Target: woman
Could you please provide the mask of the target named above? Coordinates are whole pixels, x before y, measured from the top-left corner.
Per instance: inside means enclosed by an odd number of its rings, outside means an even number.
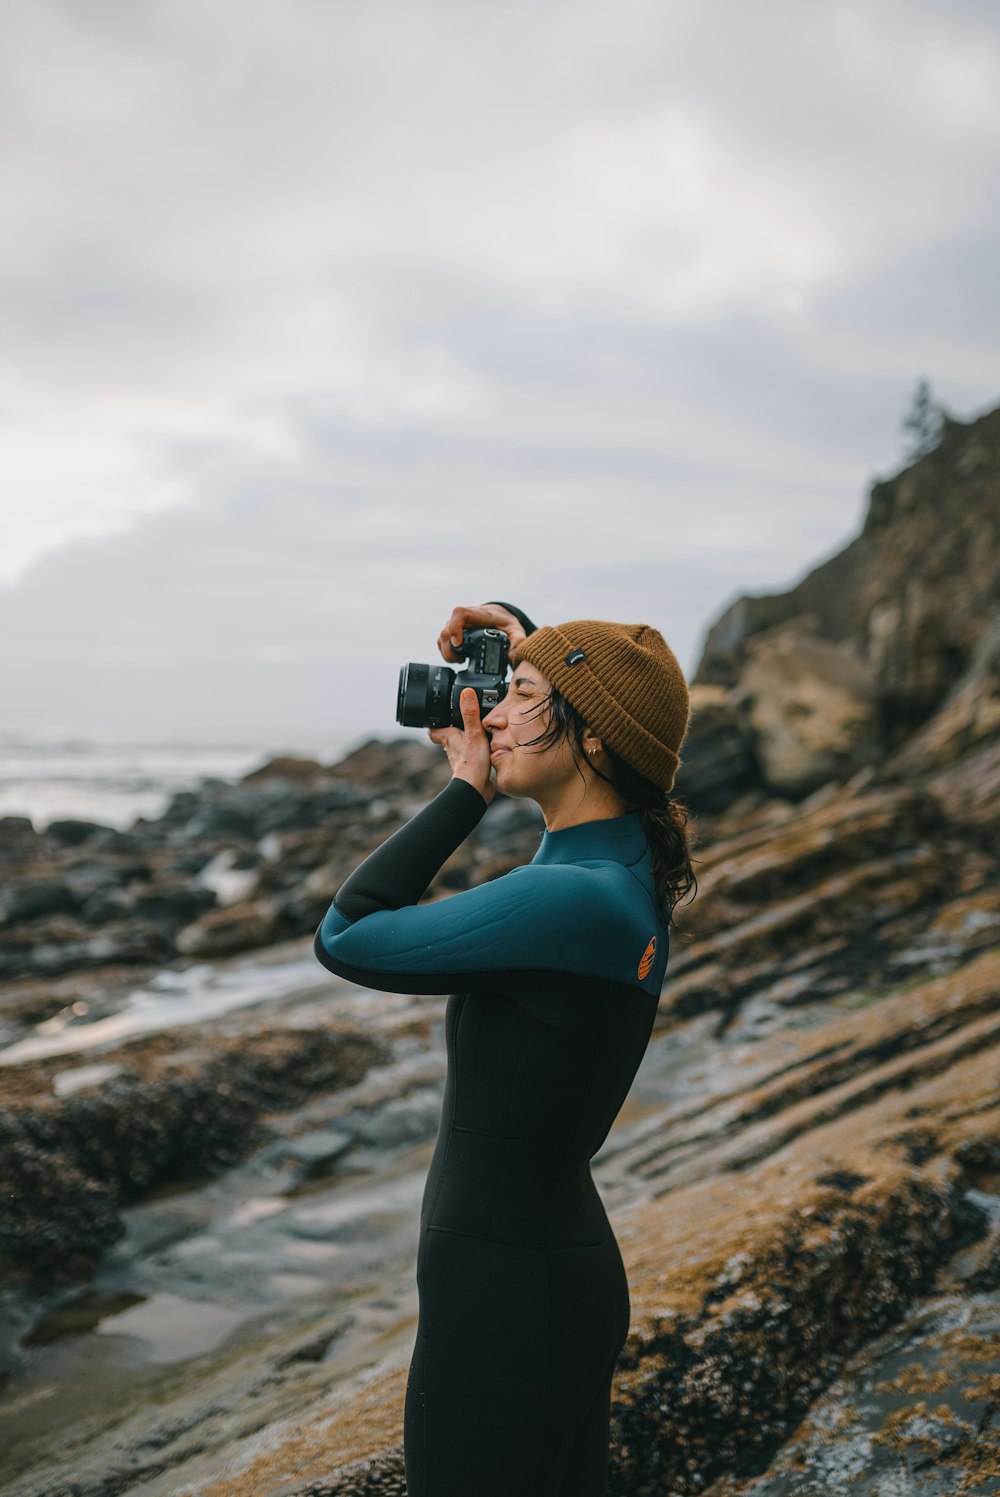
[[[688,693],[679,665],[660,635],[650,627],[583,621],[540,630],[504,604],[455,611],[438,644],[449,659],[464,626],[491,625],[509,633],[514,667],[506,698],[481,721],[475,692],[462,694],[463,727],[430,732],[448,754],[454,777],[437,798],[363,863],[342,886],[316,937],[317,956],[330,969],[370,988],[451,995],[446,1016],[448,1067],[442,1122],[424,1197],[417,1271],[421,1312],[407,1391],[404,1427],[408,1497],[598,1497],[605,1492],[612,1372],[630,1322],[623,1262],[588,1167],[625,1099],[649,1038],[666,965],[673,904],[694,885],[681,811],[668,800],[688,719]],[[533,862],[487,884],[422,907],[416,904],[443,863],[477,825],[496,791],[537,800],[547,827]]]

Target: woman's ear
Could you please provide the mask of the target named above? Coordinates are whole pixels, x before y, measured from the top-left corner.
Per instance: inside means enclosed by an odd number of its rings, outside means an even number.
[[[582,744],[584,751],[587,755],[592,757],[603,751],[603,745],[600,738],[588,728],[583,737]]]

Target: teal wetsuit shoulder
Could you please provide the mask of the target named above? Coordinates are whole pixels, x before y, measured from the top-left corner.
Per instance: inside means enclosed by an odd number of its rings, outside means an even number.
[[[331,969],[372,986],[411,991],[450,991],[488,986],[491,975],[525,970],[579,975],[639,987],[652,994],[660,992],[667,956],[667,938],[656,914],[648,852],[637,814],[546,833],[534,861],[494,881],[430,904],[378,909],[352,921],[339,895],[317,932],[317,956]]]

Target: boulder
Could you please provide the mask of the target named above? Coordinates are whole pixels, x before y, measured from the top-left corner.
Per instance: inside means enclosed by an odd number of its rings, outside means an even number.
[[[177,937],[177,949],[182,955],[202,958],[225,956],[271,944],[286,934],[272,902],[259,901],[212,910],[180,931]]]
[[[691,720],[676,781],[677,795],[695,811],[713,812],[729,804],[738,796],[760,785],[760,772],[754,749],[753,733],[747,703],[718,685],[705,684],[691,687]]]
[[[66,818],[50,822],[45,833],[46,837],[67,846],[76,846],[112,829],[101,824],[74,818]]]
[[[749,644],[738,687],[738,698],[748,711],[757,761],[764,784],[772,790],[796,798],[832,780],[844,780],[864,766],[878,761],[881,752],[880,719],[872,672],[848,647],[828,642],[815,633],[809,620],[792,620],[754,638]]]
[[[80,902],[64,880],[40,878],[27,878],[10,886],[0,901],[0,916],[4,921],[12,923],[35,921],[53,915],[73,913]]]
[[[322,765],[317,761],[312,759],[285,755],[272,758],[243,777],[240,783],[244,785],[259,785],[276,778],[287,783],[310,782],[322,776],[325,772]]]
[[[32,821],[27,817],[8,815],[0,817],[0,857],[6,858],[10,856],[31,857],[36,854],[40,838],[35,830]]]

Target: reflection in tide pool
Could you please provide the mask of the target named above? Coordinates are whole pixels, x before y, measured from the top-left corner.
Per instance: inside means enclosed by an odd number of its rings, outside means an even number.
[[[96,1329],[98,1334],[136,1338],[142,1342],[144,1359],[159,1364],[188,1359],[214,1349],[242,1319],[242,1312],[238,1309],[200,1300],[192,1300],[161,1292],[115,1315],[105,1318]]]

